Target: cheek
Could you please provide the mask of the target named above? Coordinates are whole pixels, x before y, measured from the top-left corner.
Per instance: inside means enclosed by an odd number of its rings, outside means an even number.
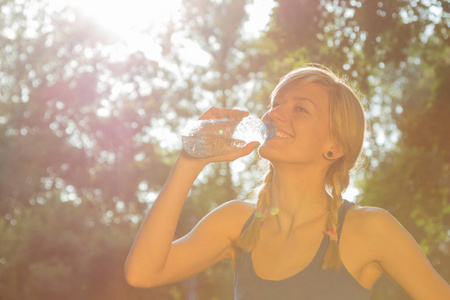
[[[315,142],[318,147],[321,147],[328,144],[331,139],[331,138],[327,124],[321,124],[317,126],[314,134],[315,138]]]
[[[303,123],[297,124],[297,136],[301,143],[307,144],[302,146],[306,147],[306,150],[312,150],[316,151],[329,141],[329,136],[330,138],[329,131],[327,125],[320,122],[313,122],[309,123]]]

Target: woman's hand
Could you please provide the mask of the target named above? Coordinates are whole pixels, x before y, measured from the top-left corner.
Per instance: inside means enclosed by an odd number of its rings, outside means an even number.
[[[227,154],[208,157],[192,157],[183,149],[180,155],[181,159],[188,160],[194,163],[203,165],[204,166],[210,163],[217,162],[230,162],[247,155],[251,153],[255,149],[259,146],[259,142],[251,142],[241,148],[239,148],[232,152]],[[230,119],[239,122],[250,114],[248,112],[236,109],[218,108],[212,108],[208,109],[205,113],[200,116],[199,120],[221,119],[224,118]]]

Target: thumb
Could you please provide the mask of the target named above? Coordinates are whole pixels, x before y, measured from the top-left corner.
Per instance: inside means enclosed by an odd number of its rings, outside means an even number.
[[[260,143],[255,141],[253,142],[248,143],[244,148],[243,146],[243,150],[249,154],[250,153],[254,150],[258,149],[260,145]]]
[[[258,146],[262,145],[258,142],[256,141],[254,141],[249,143],[245,146],[253,149],[256,149],[260,147]]]

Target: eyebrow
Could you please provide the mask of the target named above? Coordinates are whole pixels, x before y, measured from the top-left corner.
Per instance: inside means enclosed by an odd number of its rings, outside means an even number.
[[[293,97],[293,100],[300,101],[305,101],[303,100],[310,102],[315,108],[316,106],[316,105],[313,100],[312,100],[309,98],[301,96],[300,96]]]
[[[307,101],[311,103],[315,109],[317,108],[316,103],[314,101],[307,97],[301,96],[296,96],[292,98],[295,101]],[[277,95],[271,100],[268,106],[268,107],[272,107],[271,106],[276,99],[282,97],[282,95]]]

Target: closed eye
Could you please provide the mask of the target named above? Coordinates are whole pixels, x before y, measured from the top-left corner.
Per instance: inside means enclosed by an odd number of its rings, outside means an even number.
[[[295,109],[295,111],[308,113],[308,111],[302,107],[300,106],[296,106]]]

